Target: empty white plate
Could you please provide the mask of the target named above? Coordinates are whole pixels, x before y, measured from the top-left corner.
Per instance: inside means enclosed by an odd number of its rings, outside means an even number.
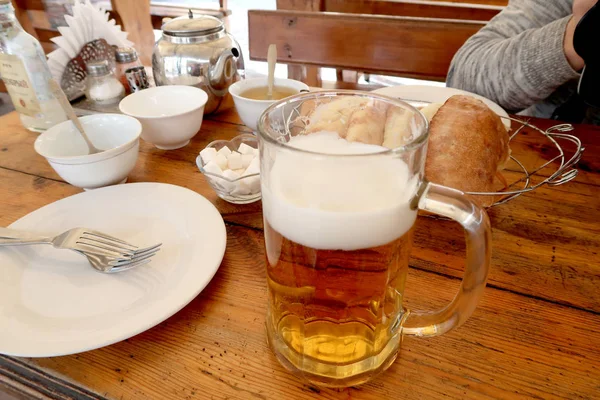
[[[136,183],[102,188],[68,197],[41,208],[16,221],[9,227],[48,234],[56,234],[74,227],[87,227],[121,238],[140,247],[162,242],[162,247],[151,263],[129,271],[109,275],[93,270],[85,257],[67,250],[59,250],[47,245],[0,247],[0,353],[17,356],[38,357],[65,355],[94,349],[115,343],[147,330],[179,311],[203,290],[217,271],[225,252],[226,232],[222,217],[210,202],[195,192],[178,186],[155,183]]]
[[[512,123],[508,118],[509,116],[505,110],[496,103],[482,96],[469,92],[453,88],[421,85],[399,85],[401,86],[386,87],[373,91],[376,93],[403,100],[417,106],[422,105],[418,103],[443,103],[449,98],[455,95],[468,95],[480,100],[485,103],[488,107],[502,118],[502,122],[509,131]]]

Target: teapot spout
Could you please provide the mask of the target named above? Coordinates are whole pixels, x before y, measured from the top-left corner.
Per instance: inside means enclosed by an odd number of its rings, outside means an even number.
[[[228,87],[235,78],[237,71],[236,61],[240,55],[239,49],[233,47],[222,52],[213,66],[209,70],[209,80],[211,88],[216,91],[227,90]]]

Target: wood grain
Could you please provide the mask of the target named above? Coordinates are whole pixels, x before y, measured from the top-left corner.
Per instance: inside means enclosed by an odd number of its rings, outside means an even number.
[[[456,21],[433,19],[418,19],[406,17],[371,16],[331,13],[317,13],[290,11],[265,11],[249,10],[250,58],[254,60],[266,60],[268,44],[276,43],[278,51],[278,62],[306,64],[378,73],[418,77],[441,80],[445,79],[452,57],[465,41],[482,27],[484,23],[473,21]],[[314,37],[320,38],[317,42]]]
[[[504,206],[493,208],[489,211],[494,229],[494,239],[503,245],[495,245],[493,263],[489,281],[492,286],[531,296],[538,296],[553,302],[600,312],[600,293],[592,289],[600,284],[600,263],[590,263],[589,260],[597,258],[600,247],[600,229],[595,221],[600,220],[600,200],[597,187],[583,184],[587,181],[600,180],[596,171],[582,171],[576,181],[561,187],[546,187],[521,197]],[[129,178],[129,182],[160,181],[184,186],[203,194],[217,206],[227,222],[262,230],[262,216],[260,203],[243,206],[232,205],[218,198],[195,166],[195,159],[200,150],[215,139],[229,139],[240,133],[248,133],[249,129],[242,125],[234,109],[205,119],[199,133],[187,147],[176,151],[163,151],[141,141],[139,160]],[[413,265],[422,269],[455,277],[463,276],[464,236],[456,223],[424,218],[415,230],[416,244],[420,251],[414,255]],[[28,191],[36,190],[35,177],[42,177],[58,181],[62,181],[43,158],[32,151],[34,141],[38,135],[22,129],[16,112],[4,117],[6,129],[12,134],[4,136],[0,150],[0,167],[30,174],[25,184],[18,175],[5,176],[6,188],[23,187],[23,192],[15,198],[29,198]],[[551,154],[541,142],[541,135],[532,133],[519,135],[512,145],[514,154],[527,164],[533,166],[544,162],[544,154]],[[584,126],[575,128],[588,150],[583,162],[600,166],[598,141],[593,134],[597,128]],[[57,199],[32,196],[27,209],[34,209]],[[23,215],[16,215],[12,210],[19,210],[19,205],[8,202],[6,225]],[[509,181],[518,179],[520,175],[506,173]],[[553,124],[538,120],[534,121],[543,128]],[[545,229],[529,228],[531,224],[541,224]],[[78,189],[70,187],[69,193],[78,193]],[[590,219],[582,220],[580,215],[588,215]],[[539,260],[544,260],[548,263],[539,265]]]
[[[367,399],[390,398],[416,399],[525,398],[594,398],[598,393],[600,353],[596,344],[600,339],[600,316],[495,289],[488,289],[480,306],[471,320],[463,327],[442,337],[431,339],[406,338],[399,360],[385,373],[367,385],[342,391],[326,390],[308,387],[282,368],[267,348],[264,327],[266,297],[262,253],[262,232],[228,225],[228,251],[216,276],[205,291],[180,312],[160,325],[130,339],[105,348],[72,356],[24,360],[29,364],[65,377],[109,398],[135,399],[187,398],[328,399]],[[442,305],[452,297],[457,281],[422,271],[410,270],[407,295],[411,307],[428,309]]]
[[[509,4],[509,0],[432,0],[436,2],[449,3],[472,4],[486,5],[497,6],[505,6]],[[421,2],[432,2],[429,0],[415,0]]]
[[[122,22],[123,30],[128,32],[128,40],[133,42],[137,50],[140,60],[143,65],[151,65],[152,56],[154,44],[154,39],[153,28],[150,16],[150,0],[138,0],[134,1],[126,0],[111,0],[112,9],[117,12]]]
[[[324,11],[332,12],[362,14],[434,18],[466,20],[488,21],[500,12],[504,8],[501,6],[495,6],[475,4],[457,3],[452,2],[403,0],[325,0]]]
[[[307,11],[311,11],[315,12],[320,11],[325,11],[325,0],[276,0],[276,8],[280,10],[288,10]]]
[[[112,346],[71,356],[39,359],[0,358],[0,372],[5,382],[10,370],[19,380],[10,387],[23,383],[36,394],[48,389],[79,394],[79,398],[144,399],[182,398],[335,399],[449,399],[592,399],[600,397],[600,293],[600,264],[598,254],[600,250],[599,143],[598,127],[576,126],[576,132],[587,149],[583,159],[586,166],[576,181],[559,187],[545,187],[489,211],[493,227],[494,253],[488,288],[477,311],[464,326],[442,337],[430,339],[405,338],[400,358],[387,372],[365,386],[338,391],[320,389],[308,386],[284,370],[267,347],[264,326],[266,300],[261,203],[236,207],[217,198],[193,163],[197,153],[210,141],[247,132],[233,109],[207,118],[189,146],[175,151],[161,151],[144,142],[130,181],[158,181],[186,186],[204,195],[218,208],[226,221],[228,238],[226,255],[213,281],[198,297],[173,317],[146,332]],[[62,181],[32,148],[37,135],[22,128],[15,112],[0,118],[0,225],[6,225],[37,208],[80,191]],[[453,297],[463,272],[464,236],[456,223],[422,216],[417,222],[406,295],[409,308],[429,310],[443,306]],[[535,164],[549,155],[534,134],[519,136],[516,147],[534,153],[527,160]],[[534,120],[541,127],[553,121]],[[45,384],[28,386],[33,380]]]

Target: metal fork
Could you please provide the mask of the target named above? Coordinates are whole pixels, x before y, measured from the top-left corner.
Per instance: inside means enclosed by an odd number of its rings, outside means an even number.
[[[45,237],[21,231],[5,228],[0,228],[0,246],[43,244],[51,244],[56,248],[73,250],[85,256],[93,267],[100,272],[109,273],[121,272],[147,263],[160,249],[161,243],[140,249],[136,246],[122,240],[94,230],[83,228],[74,228],[54,237]]]

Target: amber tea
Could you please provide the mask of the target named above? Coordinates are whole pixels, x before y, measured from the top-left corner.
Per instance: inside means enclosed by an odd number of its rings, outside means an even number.
[[[254,100],[268,100],[267,95],[268,88],[266,87],[258,87],[249,89],[244,91],[240,93],[240,96],[246,98]],[[290,88],[278,86],[273,87],[272,100],[280,100],[289,97],[298,93],[298,90]]]

